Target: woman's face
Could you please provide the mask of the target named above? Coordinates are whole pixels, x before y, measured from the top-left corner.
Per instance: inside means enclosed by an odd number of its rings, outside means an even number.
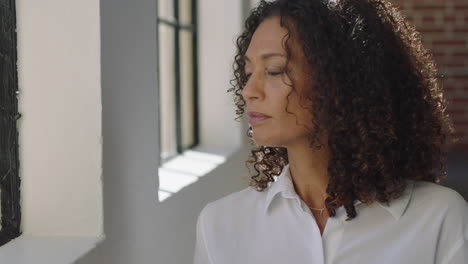
[[[310,132],[311,124],[310,102],[304,98],[299,102],[300,97],[299,93],[305,89],[311,89],[307,71],[308,67],[305,62],[302,50],[293,37],[289,39],[288,44],[291,54],[287,70],[286,67],[286,52],[283,46],[287,32],[286,28],[281,27],[279,17],[273,16],[263,21],[255,31],[245,55],[246,59],[245,73],[249,76],[246,84],[241,93],[246,105],[246,113],[253,112],[258,112],[271,117],[255,123],[255,118],[249,118],[249,122],[252,126],[254,133],[253,138],[258,145],[273,147],[286,147],[307,142],[307,136]],[[292,81],[289,77],[293,78],[295,90],[291,86]],[[285,73],[289,71],[289,76]]]

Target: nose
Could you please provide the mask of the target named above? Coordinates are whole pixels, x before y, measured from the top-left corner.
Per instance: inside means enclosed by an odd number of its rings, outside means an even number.
[[[252,73],[249,79],[243,88],[241,92],[241,94],[244,100],[249,101],[254,99],[258,99],[263,98],[264,94],[264,92],[263,88],[264,84],[262,78],[258,76],[260,74]]]

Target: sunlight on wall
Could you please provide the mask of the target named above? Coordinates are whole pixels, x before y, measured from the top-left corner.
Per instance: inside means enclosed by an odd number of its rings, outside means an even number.
[[[226,161],[226,157],[218,155],[191,150],[187,150],[181,155],[165,163],[158,169],[159,177],[159,201],[161,202],[168,198],[175,193],[176,193],[185,187],[195,182],[200,178],[207,174],[219,165]]]

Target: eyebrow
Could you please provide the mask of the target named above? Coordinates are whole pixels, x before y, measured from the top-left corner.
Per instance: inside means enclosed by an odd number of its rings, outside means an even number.
[[[271,57],[278,56],[283,57],[287,57],[283,54],[279,53],[265,53],[260,56],[262,60],[265,60]],[[251,62],[251,61],[246,55],[244,56],[246,61]]]

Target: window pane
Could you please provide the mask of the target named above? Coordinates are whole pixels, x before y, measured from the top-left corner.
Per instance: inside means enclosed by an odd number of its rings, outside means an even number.
[[[174,58],[175,47],[174,42],[174,35],[175,33],[173,28],[163,24],[159,24],[159,41],[158,45],[159,49],[159,70],[160,109],[161,156],[163,160],[176,154],[176,127],[175,104],[175,74],[174,69],[175,65]]]
[[[193,0],[179,0],[179,21],[181,24],[188,25],[192,24],[192,4]]]
[[[192,33],[188,31],[183,30],[179,32],[180,40],[180,62],[181,80],[180,78],[181,86],[181,102],[182,124],[182,147],[187,148],[194,143],[194,109],[195,105],[193,100],[194,96],[194,81],[193,70],[195,66],[193,60],[193,44]]]
[[[163,18],[170,21],[175,21],[174,14],[174,0],[158,0],[158,17]]]

